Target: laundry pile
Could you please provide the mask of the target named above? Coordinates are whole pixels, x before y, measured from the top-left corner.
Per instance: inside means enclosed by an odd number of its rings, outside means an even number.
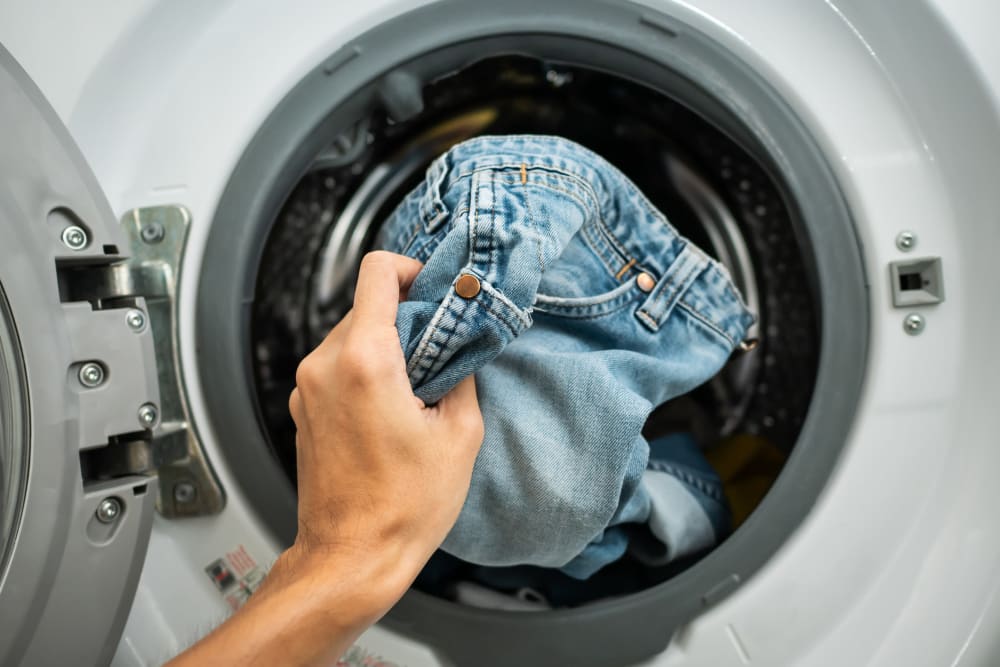
[[[493,136],[474,139],[455,146],[431,165],[422,184],[409,194],[384,225],[378,245],[425,263],[399,310],[397,325],[413,390],[425,403],[434,403],[464,378],[474,373],[486,430],[466,504],[441,549],[462,562],[494,569],[494,579],[515,566],[553,570],[570,579],[586,580],[626,555],[654,566],[675,562],[709,550],[728,531],[729,513],[719,478],[692,439],[680,433],[648,441],[641,432],[652,409],[704,383],[720,370],[754,321],[724,268],[679,234],[629,179],[602,158],[569,140],[545,136]]]

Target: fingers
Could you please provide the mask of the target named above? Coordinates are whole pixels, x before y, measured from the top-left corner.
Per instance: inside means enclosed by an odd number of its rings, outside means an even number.
[[[354,302],[354,321],[356,325],[365,327],[375,325],[394,325],[400,297],[407,291],[423,266],[419,261],[403,256],[381,251],[368,253],[363,259],[360,268]]]

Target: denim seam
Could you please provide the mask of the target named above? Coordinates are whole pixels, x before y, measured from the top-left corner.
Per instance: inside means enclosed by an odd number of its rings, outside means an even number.
[[[621,258],[627,262],[630,257],[629,253],[604,219],[600,197],[590,182],[578,175],[555,168],[539,165],[528,166],[528,171],[542,171],[555,175],[564,177],[577,185],[588,194],[594,206],[593,211],[601,229],[606,235],[613,248],[619,252]],[[561,191],[573,196],[571,192],[550,186],[546,186],[555,191]],[[641,198],[645,200],[644,195],[639,192]],[[650,203],[646,199],[647,210]],[[508,166],[507,168],[514,168],[514,166]]]
[[[429,366],[434,363],[428,352],[429,347],[440,328],[439,324],[445,313],[452,309],[450,302],[454,296],[449,294],[435,312],[417,347],[407,363],[407,372],[411,377],[413,384],[418,385],[425,380],[429,372]],[[411,376],[418,371],[420,371],[420,377]],[[429,365],[424,365],[427,360],[431,361]]]
[[[601,200],[591,183],[581,176],[550,165],[534,164],[529,164],[527,171],[542,171],[547,173],[564,177],[572,181],[589,194],[596,206],[597,217],[611,241],[627,262],[630,255],[601,216]],[[665,225],[675,232],[664,216],[656,211],[649,199],[634,184],[628,183],[629,189],[636,193],[647,214],[655,220]],[[515,170],[520,171],[523,161],[519,163],[503,162],[492,165],[477,166],[470,171],[461,172],[455,179],[458,180],[477,171],[498,171]]]
[[[421,384],[427,379],[428,375],[436,374],[444,363],[440,352],[436,354],[425,354],[419,360],[418,365],[418,369],[423,371],[422,376],[416,381]],[[435,327],[431,333],[429,343],[435,343],[440,351],[447,350],[449,343],[457,330],[453,328]],[[439,339],[443,336],[443,341]]]
[[[470,308],[475,305],[486,315],[506,328],[513,338],[518,336],[522,330],[531,326],[531,318],[527,316],[501,292],[488,285],[485,293],[490,298],[505,306],[506,310],[493,308],[484,303],[482,298],[471,300],[456,298],[456,294],[449,294],[436,311],[421,338],[420,343],[408,361],[407,366],[408,375],[420,372],[419,376],[411,378],[414,384],[418,385],[426,380],[428,375],[438,372],[445,361],[440,354],[431,354],[429,351],[431,344],[437,344],[440,350],[446,350],[458,328],[446,327],[440,324],[444,315],[450,312],[456,321],[463,319]],[[514,316],[521,328],[510,322],[510,313]]]
[[[418,242],[414,239],[414,245],[404,253],[409,255],[425,263],[430,254],[435,250],[440,243],[442,239],[440,234],[426,236]]]
[[[532,185],[566,195],[573,199],[593,215],[598,224],[598,232],[608,244],[611,250],[617,252],[616,262],[609,260],[590,244],[592,249],[604,262],[607,268],[613,277],[623,264],[632,258],[628,251],[614,233],[603,217],[599,198],[588,182],[573,174],[553,168],[534,165],[528,167],[526,171],[543,171],[557,178],[564,178],[577,185],[589,196],[585,199],[576,192],[542,181],[529,181]],[[520,164],[506,164],[478,167],[472,171],[464,172],[456,177],[456,181],[468,176],[491,172],[491,181],[511,185],[521,184],[519,178],[512,175],[508,178],[497,173],[498,171],[520,169]]]
[[[640,310],[636,312],[636,316],[640,318],[655,331],[658,331],[658,325],[644,310]]]
[[[577,202],[586,210],[590,212],[595,213],[596,217],[600,218],[599,202],[595,200],[588,202],[586,197],[579,196],[580,194],[569,189],[559,187],[550,183],[546,183],[543,181],[529,181],[529,183],[535,187],[543,188],[558,193],[564,194]],[[499,182],[504,185],[520,185],[519,179],[492,178],[492,182]]]
[[[697,321],[712,331],[720,336],[727,342],[730,347],[734,347],[737,343],[734,339],[719,326],[706,316],[694,309],[682,300],[679,300],[676,305],[691,316]]]
[[[630,298],[626,299],[623,303],[613,306],[609,310],[591,314],[577,313],[569,311],[556,312],[547,310],[544,306],[534,308],[539,312],[555,317],[563,317],[568,319],[581,320],[595,320],[618,313],[625,309],[635,301],[635,296],[630,294]]]
[[[425,202],[421,202],[420,209],[424,225],[423,226],[427,233],[433,233],[440,225],[447,211],[447,207],[444,205],[441,191],[450,171],[450,167],[447,163],[447,153],[435,161],[433,168],[439,169],[439,173],[435,174],[433,181],[427,183],[427,195],[430,200],[430,210],[425,209]]]
[[[483,262],[479,256],[479,249],[477,248],[480,236],[479,232],[481,211],[479,206],[480,186],[481,179],[473,177],[471,180],[471,194],[469,224],[469,262],[474,268],[478,268],[483,264],[487,265],[487,269],[482,271],[488,281],[491,277],[489,271],[489,266],[488,262]]]
[[[527,187],[527,181],[522,183],[523,200],[529,225],[529,227],[537,223],[533,214]],[[542,249],[541,241],[536,241],[535,246],[538,263],[540,268],[540,272],[545,272],[545,264]]]
[[[576,319],[594,319],[618,312],[635,301],[641,292],[633,285],[627,290],[623,291],[619,294],[607,299],[583,305],[548,303],[535,301],[533,308],[551,315],[556,315]]]
[[[421,226],[415,225],[411,228],[411,233],[405,244],[399,251],[400,254],[408,254],[410,249],[416,241],[422,230]]]
[[[590,183],[585,179],[575,174],[550,166],[535,164],[528,164],[525,171],[540,171],[558,178],[562,177],[574,183],[592,199],[599,211],[600,209],[600,198]],[[462,172],[455,177],[455,181],[478,172],[489,171],[496,173],[513,170],[518,173],[511,175],[511,183],[519,183],[519,175],[522,162],[514,163],[505,162],[492,165],[480,165],[469,171]]]
[[[498,301],[513,313],[523,328],[531,327],[531,320],[530,316],[526,314],[524,310],[519,307],[513,302],[501,291],[496,288],[490,283],[486,282],[481,284],[481,289],[487,293],[492,298]],[[493,309],[483,305],[483,309],[488,312],[493,312]],[[511,324],[507,324],[515,335],[518,333]]]
[[[593,229],[599,225],[587,225],[585,224],[582,229],[582,237],[585,243],[604,266],[611,276],[616,275],[617,269],[614,264],[617,257],[612,257],[613,247],[608,243],[599,229]]]
[[[505,315],[498,311],[484,306],[481,307],[485,314],[504,326],[510,333],[512,337],[517,337],[521,331],[511,324]],[[521,321],[524,329],[531,325],[524,325],[523,320]]]
[[[693,474],[687,470],[664,461],[657,459],[650,459],[647,464],[647,469],[672,475],[684,482],[694,487],[711,498],[720,502],[723,500],[723,494],[718,488],[716,484],[709,483],[697,475]]]

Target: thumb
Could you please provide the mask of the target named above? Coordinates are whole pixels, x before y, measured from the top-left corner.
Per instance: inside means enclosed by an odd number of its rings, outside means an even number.
[[[443,421],[449,424],[456,436],[469,441],[475,441],[477,448],[481,444],[483,437],[483,424],[482,415],[479,407],[474,375],[463,380],[438,402],[436,406]]]

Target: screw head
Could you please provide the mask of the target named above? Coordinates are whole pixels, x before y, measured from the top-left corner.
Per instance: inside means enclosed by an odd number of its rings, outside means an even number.
[[[107,524],[111,523],[119,517],[122,511],[122,505],[120,500],[114,497],[110,497],[102,500],[98,506],[95,515],[99,522]]]
[[[88,388],[94,388],[102,384],[105,377],[105,373],[103,368],[98,362],[87,362],[81,366],[78,372],[78,379],[81,385]]]
[[[86,247],[89,239],[85,230],[77,225],[71,225],[62,230],[61,239],[64,245],[73,250],[81,250]]]
[[[156,425],[159,416],[158,411],[155,405],[151,403],[144,403],[139,409],[137,414],[139,422],[144,428],[151,428]]]
[[[176,484],[173,489],[174,500],[179,503],[190,503],[196,498],[197,490],[193,484],[185,481]]]
[[[896,238],[896,245],[899,250],[906,252],[911,250],[916,246],[917,240],[916,234],[910,231],[901,231]]]
[[[917,335],[923,331],[925,327],[925,320],[922,315],[915,313],[911,313],[906,316],[903,323],[903,327],[905,332],[910,335]]]
[[[126,314],[126,322],[130,329],[138,334],[146,328],[146,316],[143,311],[136,309],[130,309]]]
[[[140,232],[141,239],[148,244],[155,244],[161,242],[166,234],[163,225],[158,222],[151,222],[143,227]]]

